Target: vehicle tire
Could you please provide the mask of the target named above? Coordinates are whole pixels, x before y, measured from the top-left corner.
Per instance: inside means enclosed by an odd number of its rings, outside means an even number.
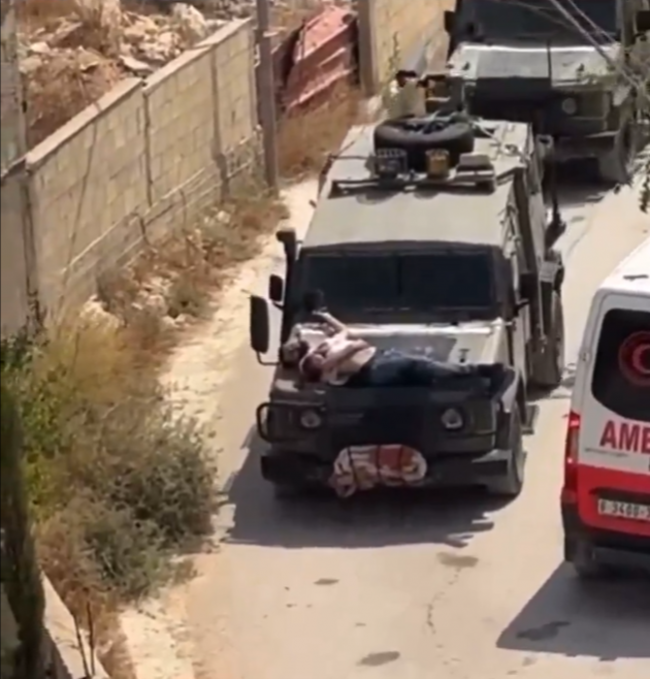
[[[514,405],[510,420],[509,443],[508,443],[511,454],[506,474],[491,481],[488,487],[490,494],[503,498],[514,499],[521,493],[523,487],[525,474],[525,456],[520,408]]]
[[[597,157],[598,175],[602,183],[609,187],[629,183],[633,173],[633,166],[636,154],[636,121],[628,121],[617,135],[612,150]]]
[[[558,291],[553,289],[551,301],[551,329],[543,355],[539,357],[534,381],[536,386],[546,390],[555,389],[561,384],[564,372],[564,320],[562,300]]]
[[[570,553],[571,557],[570,562],[574,569],[578,578],[583,581],[589,581],[603,578],[607,575],[607,571],[603,566],[593,559],[588,545],[582,541],[574,542],[565,541],[565,555]]]
[[[424,172],[426,168],[426,151],[437,149],[449,151],[451,164],[456,165],[461,154],[473,152],[474,146],[474,131],[468,119],[461,114],[441,120],[419,117],[407,117],[388,120],[378,125],[374,131],[374,149],[399,149],[406,152],[410,168],[418,172]]]

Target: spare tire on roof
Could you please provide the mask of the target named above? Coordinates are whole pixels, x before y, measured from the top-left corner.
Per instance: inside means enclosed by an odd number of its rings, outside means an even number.
[[[435,149],[445,150],[449,152],[451,165],[457,165],[460,155],[473,152],[475,139],[473,127],[465,115],[458,115],[442,118],[408,116],[401,118],[390,119],[379,124],[374,131],[374,142],[375,150],[384,149],[398,149],[406,152],[410,168],[417,172],[424,172],[426,168],[426,152]]]

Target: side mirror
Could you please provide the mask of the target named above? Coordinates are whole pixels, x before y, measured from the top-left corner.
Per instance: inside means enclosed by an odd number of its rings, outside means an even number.
[[[271,274],[269,278],[269,282],[268,295],[270,300],[275,303],[279,304],[283,302],[284,298],[284,283],[283,278],[275,274]]]
[[[270,331],[269,312],[267,303],[265,299],[259,296],[251,295],[250,300],[249,337],[251,348],[258,354],[264,354],[268,352],[270,340]]]
[[[641,10],[636,13],[636,22],[637,30],[642,33],[650,32],[650,10]]]
[[[443,23],[444,29],[447,34],[451,34],[454,32],[455,24],[455,13],[450,10],[445,10],[443,14]]]

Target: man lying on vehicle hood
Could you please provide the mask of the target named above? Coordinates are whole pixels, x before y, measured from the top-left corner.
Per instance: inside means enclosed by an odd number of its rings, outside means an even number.
[[[471,364],[451,364],[437,361],[425,356],[412,355],[396,349],[379,349],[365,340],[354,336],[354,332],[329,313],[323,311],[312,314],[327,327],[329,336],[313,347],[300,336],[300,332],[282,348],[285,363],[296,364],[306,382],[323,382],[331,385],[353,387],[386,386],[403,386],[428,387],[448,382],[462,377],[490,379],[495,377],[495,366],[483,366]]]

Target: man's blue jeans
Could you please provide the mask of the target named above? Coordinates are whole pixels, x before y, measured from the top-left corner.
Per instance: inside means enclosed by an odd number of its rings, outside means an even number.
[[[395,349],[377,351],[371,360],[356,374],[348,380],[347,386],[416,386],[427,387],[459,377],[476,377],[477,373],[476,366],[468,364],[464,365],[441,363],[425,356],[410,355]]]

